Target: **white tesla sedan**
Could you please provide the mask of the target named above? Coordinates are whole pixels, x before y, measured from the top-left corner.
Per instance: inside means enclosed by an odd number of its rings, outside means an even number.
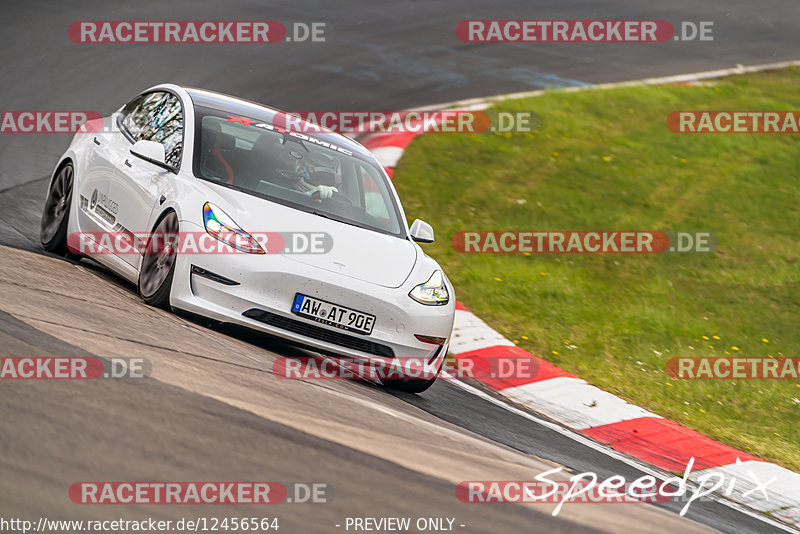
[[[57,163],[50,183],[42,217],[41,240],[46,251],[76,256],[88,255],[135,284],[147,304],[187,311],[216,320],[257,329],[322,353],[381,362],[411,359],[422,361],[438,373],[445,357],[454,320],[455,294],[441,267],[416,244],[434,241],[432,227],[417,219],[409,230],[399,198],[383,168],[363,146],[344,137],[295,120],[289,128],[286,114],[259,104],[208,91],[167,84],[150,88],[107,118],[86,124]],[[382,380],[393,387],[416,392],[428,389],[436,377],[429,374]],[[223,246],[208,247],[209,241]]]

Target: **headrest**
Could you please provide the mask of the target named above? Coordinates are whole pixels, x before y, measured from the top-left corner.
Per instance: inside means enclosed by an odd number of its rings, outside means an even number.
[[[220,148],[224,150],[233,150],[235,147],[235,138],[233,135],[220,132],[218,137],[219,143]]]

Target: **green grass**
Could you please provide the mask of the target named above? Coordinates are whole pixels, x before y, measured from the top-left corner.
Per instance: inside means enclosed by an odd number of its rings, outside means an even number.
[[[800,110],[800,70],[792,69],[722,79],[703,86],[668,85],[566,93],[553,91],[539,97],[502,102],[502,110],[534,112],[539,118],[539,129],[529,134],[432,134],[419,137],[410,145],[393,176],[408,215],[432,223],[439,239],[424,250],[441,262],[456,288],[459,300],[511,340],[597,386],[730,445],[800,471],[800,381],[770,380],[740,381],[670,379],[663,370],[669,357],[743,355],[800,357],[800,143],[797,135],[704,134],[688,135],[671,133],[665,124],[669,112],[677,110]],[[449,242],[457,230],[521,230],[709,230],[718,237],[718,249],[712,254],[623,255],[619,254],[459,254]]]

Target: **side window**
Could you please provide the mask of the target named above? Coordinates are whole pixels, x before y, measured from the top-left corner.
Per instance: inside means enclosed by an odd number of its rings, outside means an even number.
[[[174,95],[163,92],[155,92],[138,97],[129,103],[123,110],[122,126],[135,141],[142,140],[152,140],[160,143],[165,147],[166,163],[176,168],[180,163],[182,152],[183,122],[183,115],[180,101]]]
[[[140,134],[140,139],[150,140],[158,142],[164,146],[166,157],[166,163],[174,167],[179,167],[182,151],[183,125],[183,114],[179,99],[171,94],[167,94],[159,106],[152,111],[150,120],[147,126]]]
[[[162,92],[156,92],[140,96],[129,103],[123,110],[122,126],[131,137],[135,140],[139,140],[141,132],[145,129],[152,117],[152,113],[161,104],[166,94]]]
[[[365,199],[365,209],[368,214],[384,223],[388,223],[390,219],[389,213],[390,207],[388,204],[388,192],[382,182],[378,177],[373,175],[376,171],[365,166],[359,165],[359,172]]]

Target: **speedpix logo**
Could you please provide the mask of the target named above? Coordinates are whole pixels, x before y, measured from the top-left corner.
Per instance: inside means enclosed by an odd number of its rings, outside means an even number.
[[[696,477],[697,488],[688,483],[696,459],[692,457],[689,461],[682,477],[674,476],[665,479],[660,483],[653,475],[645,475],[631,482],[618,474],[601,481],[596,473],[586,472],[573,475],[568,481],[548,478],[563,471],[561,466],[534,476],[535,481],[463,481],[456,488],[456,498],[465,503],[556,503],[552,515],[557,516],[565,503],[615,502],[626,503],[649,502],[665,502],[669,500],[686,498],[686,503],[678,514],[684,517],[693,502],[715,493],[723,493],[728,497],[738,486],[738,479],[719,470],[708,470]],[[748,468],[746,472],[751,479],[742,484],[745,489],[742,493],[742,497],[759,492],[768,501],[767,486],[776,479],[760,480],[754,472]],[[738,457],[735,465],[744,464]]]

